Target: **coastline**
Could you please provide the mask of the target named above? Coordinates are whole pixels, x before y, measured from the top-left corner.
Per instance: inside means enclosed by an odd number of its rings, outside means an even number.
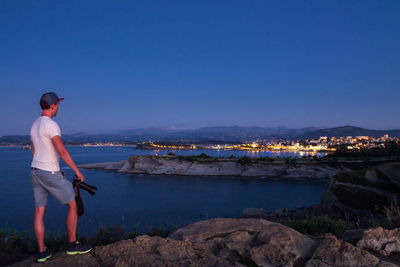
[[[136,174],[163,175],[207,176],[225,176],[274,178],[278,177],[282,179],[318,179],[316,180],[328,179],[333,175],[349,169],[341,165],[333,166],[319,162],[287,163],[283,161],[270,162],[264,161],[251,160],[243,162],[236,158],[199,158],[172,156],[168,155],[166,156],[132,156],[127,160],[115,162],[105,162],[85,164],[77,166],[86,169],[93,169],[119,172],[117,173]]]

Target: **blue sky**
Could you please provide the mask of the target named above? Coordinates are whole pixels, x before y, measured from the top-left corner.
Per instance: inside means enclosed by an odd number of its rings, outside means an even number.
[[[108,131],[148,127],[200,128],[205,126],[228,125],[274,127],[281,126],[297,128],[309,126],[330,127],[350,124],[362,127],[378,129],[400,128],[400,1],[73,1],[11,1],[1,0],[0,5],[0,134],[27,134],[34,119],[40,115],[39,98],[43,92],[52,91],[65,98],[56,119],[65,133],[84,131]]]

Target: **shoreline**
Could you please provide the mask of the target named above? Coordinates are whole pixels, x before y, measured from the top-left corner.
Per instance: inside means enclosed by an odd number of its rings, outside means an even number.
[[[243,160],[240,158],[210,158],[192,157],[172,156],[168,155],[164,156],[147,156],[132,156],[127,160],[115,162],[103,162],[78,165],[79,168],[88,169],[94,169],[108,171],[114,171],[118,173],[133,174],[164,175],[191,176],[223,176],[265,178],[291,179],[312,180],[329,180],[331,176],[349,169],[339,164],[332,166],[328,164],[317,162],[313,162],[287,163],[283,161],[274,161],[270,162],[250,159]]]

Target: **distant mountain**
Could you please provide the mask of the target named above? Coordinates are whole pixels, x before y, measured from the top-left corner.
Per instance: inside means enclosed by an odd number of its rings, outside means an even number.
[[[206,127],[193,130],[182,130],[171,128],[145,128],[129,130],[106,134],[80,133],[65,135],[61,136],[66,144],[79,144],[91,142],[116,142],[133,143],[139,141],[164,141],[188,143],[193,142],[199,142],[203,143],[210,142],[237,142],[250,141],[260,139],[276,139],[299,140],[318,138],[321,136],[335,137],[346,136],[368,136],[379,137],[388,134],[389,136],[400,137],[400,130],[373,130],[361,128],[353,126],[347,126],[323,129],[313,127],[309,127],[298,129],[279,127],[280,128],[247,127],[235,126],[226,126]],[[6,136],[0,137],[0,145],[11,144],[22,145],[27,144],[31,141],[29,136]]]
[[[321,129],[314,131],[309,132],[296,136],[295,139],[301,140],[306,139],[319,138],[320,136],[335,137],[339,137],[344,136],[342,137],[351,136],[353,137],[358,136],[363,136],[380,137],[386,134],[392,137],[400,137],[400,129],[394,130],[378,130],[366,129],[358,127],[352,126],[347,125],[347,126],[338,127],[325,129]]]

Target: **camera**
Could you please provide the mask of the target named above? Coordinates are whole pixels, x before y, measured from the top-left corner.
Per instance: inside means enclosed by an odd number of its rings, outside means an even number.
[[[77,179],[76,175],[73,181],[73,186],[79,187],[84,190],[93,195],[96,193],[97,189],[97,187],[90,185]]]

